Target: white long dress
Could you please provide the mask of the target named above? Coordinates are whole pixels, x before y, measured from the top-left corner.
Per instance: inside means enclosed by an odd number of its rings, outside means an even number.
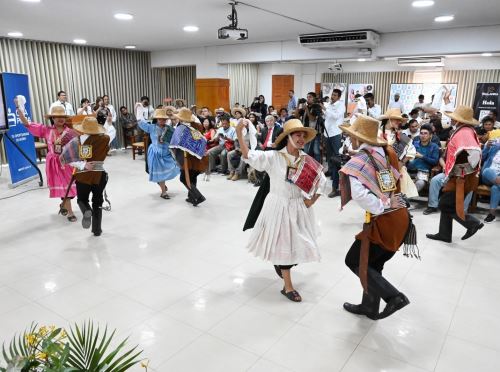
[[[319,229],[314,216],[313,208],[307,208],[304,202],[305,193],[293,184],[286,181],[287,162],[281,154],[285,154],[294,165],[301,159],[295,159],[285,148],[279,151],[262,151],[250,150],[246,162],[259,171],[266,171],[270,177],[270,191],[266,198],[262,209],[254,227],[247,247],[250,253],[276,265],[289,265],[319,261],[320,255],[316,239],[319,234]],[[327,183],[325,177],[322,172],[317,193],[323,194]],[[307,155],[301,151],[301,156]]]

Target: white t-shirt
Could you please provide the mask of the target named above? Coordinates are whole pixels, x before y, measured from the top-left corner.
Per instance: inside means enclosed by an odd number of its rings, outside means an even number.
[[[53,107],[63,107],[65,110],[66,115],[73,116],[75,115],[73,108],[73,106],[68,102],[62,102],[58,100],[54,102],[53,102],[50,107],[49,109],[49,113],[51,113]]]
[[[405,109],[404,104],[400,101],[391,101],[388,107],[390,109],[396,108],[400,109],[401,113],[405,113]]]
[[[344,117],[346,109],[343,101],[339,100],[334,103],[327,103],[324,110],[325,120],[325,130],[324,135],[330,137],[341,134],[339,126],[343,124]]]

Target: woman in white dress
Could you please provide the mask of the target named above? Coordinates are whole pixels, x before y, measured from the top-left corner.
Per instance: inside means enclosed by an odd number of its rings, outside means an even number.
[[[270,178],[270,190],[265,200],[255,225],[247,248],[254,255],[274,264],[277,274],[284,279],[284,287],[281,293],[292,301],[299,302],[303,299],[293,287],[290,269],[296,264],[319,261],[320,255],[316,240],[319,233],[313,211],[311,207],[324,191],[327,183],[320,164],[301,150],[305,144],[316,138],[316,130],[304,127],[300,121],[296,119],[289,120],[285,123],[283,132],[275,141],[277,151],[266,151],[250,150],[243,138],[243,131],[245,127],[244,118],[237,126],[238,139],[241,145],[242,156],[248,164],[259,171],[266,171]]]

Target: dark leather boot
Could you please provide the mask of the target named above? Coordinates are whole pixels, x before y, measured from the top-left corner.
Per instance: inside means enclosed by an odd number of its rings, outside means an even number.
[[[409,299],[402,293],[401,293],[396,296],[390,299],[387,304],[384,310],[380,313],[379,318],[379,319],[383,319],[391,315],[395,312],[401,309],[406,306],[410,303]]]
[[[88,202],[78,201],[77,203],[83,215],[82,222],[82,227],[85,229],[91,228],[90,227],[92,223],[92,210]]]
[[[94,207],[92,215],[92,233],[96,236],[100,236],[102,233],[101,222],[102,224],[102,209],[99,207]]]
[[[364,292],[363,295],[361,304],[357,305],[346,303],[345,302],[343,306],[345,310],[351,313],[359,315],[364,315],[373,320],[377,320],[379,315],[380,298],[374,294],[368,294]]]
[[[452,215],[442,212],[440,217],[439,232],[436,234],[426,234],[426,237],[433,240],[437,240],[442,241],[448,243],[452,243],[452,229],[453,219]]]

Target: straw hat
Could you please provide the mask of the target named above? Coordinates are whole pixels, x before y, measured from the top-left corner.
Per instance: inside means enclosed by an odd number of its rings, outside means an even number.
[[[45,118],[69,118],[70,116],[66,114],[65,109],[64,107],[60,106],[54,106],[51,110],[50,114],[45,115]]]
[[[306,132],[305,144],[311,141],[315,138],[317,132],[315,129],[308,127],[304,127],[301,121],[297,119],[291,119],[284,123],[283,132],[276,138],[275,143],[277,145],[285,138],[290,134],[297,132]]]
[[[169,119],[169,115],[167,113],[166,109],[155,109],[153,117],[153,119]]]
[[[82,124],[77,124],[73,126],[74,127],[72,128],[81,133],[92,135],[98,134],[102,134],[106,133],[106,131],[104,127],[98,123],[96,118],[91,116],[86,116],[81,123]]]
[[[167,116],[171,117],[171,116],[177,112],[177,109],[173,106],[164,106],[164,108],[163,108],[166,112]]]
[[[191,123],[191,122],[195,122],[195,117],[192,113],[191,110],[185,107],[179,109],[178,113],[174,114],[173,117],[178,119],[182,122]]]
[[[342,131],[350,136],[354,137],[365,143],[375,146],[383,146],[388,145],[386,141],[378,137],[379,125],[379,121],[373,118],[366,115],[358,115],[357,118],[351,126],[345,124],[338,126]]]
[[[238,107],[233,107],[235,108],[231,109],[231,114],[234,118],[235,117],[235,113],[238,112],[240,113],[242,117],[245,117],[246,115],[247,114],[245,109]]]
[[[402,116],[401,110],[397,108],[390,108],[392,109],[388,109],[385,114],[379,117],[379,120],[388,119],[400,120],[404,120],[404,118]]]
[[[175,100],[175,104],[178,106],[182,107],[186,107],[187,105],[187,104],[186,100],[178,98],[178,99]]]
[[[458,122],[458,123],[467,124],[471,125],[476,126],[480,124],[480,122],[473,117],[474,113],[473,109],[469,107],[461,105],[460,105],[452,112],[444,112],[445,115]]]

